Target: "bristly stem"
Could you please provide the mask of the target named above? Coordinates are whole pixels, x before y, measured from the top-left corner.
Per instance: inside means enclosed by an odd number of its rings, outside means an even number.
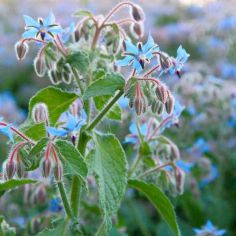
[[[168,162],[162,165],[158,166],[157,166],[148,170],[142,174],[138,176],[138,178],[142,178],[154,172],[163,168],[167,166],[171,166],[175,165],[171,162]]]
[[[10,129],[18,135],[23,139],[28,142],[34,145],[36,143],[34,142],[29,138],[25,135],[15,128],[11,126],[10,125]],[[0,122],[0,125],[4,126],[8,126],[8,124],[4,122]]]
[[[122,90],[118,92],[110,101],[102,110],[94,119],[89,125],[88,124],[87,130],[92,130],[102,119],[107,113],[110,109],[118,100],[123,94],[123,91]]]
[[[72,218],[73,214],[72,216],[72,213],[68,200],[65,190],[64,186],[62,182],[57,182],[57,184],[59,191],[63,204],[64,208],[66,213],[69,218]]]

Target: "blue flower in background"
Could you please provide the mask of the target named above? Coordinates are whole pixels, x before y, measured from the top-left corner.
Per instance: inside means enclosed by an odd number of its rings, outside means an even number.
[[[187,61],[189,56],[190,56],[182,46],[183,45],[180,45],[177,50],[177,56],[175,60],[173,61],[173,65],[169,70],[170,74],[172,74],[180,72],[182,68]]]
[[[219,175],[217,167],[215,165],[211,165],[209,173],[205,177],[201,179],[200,183],[200,187],[203,187],[207,185],[216,179],[218,176]]]
[[[0,117],[0,132],[6,136],[13,142],[14,142],[13,133],[12,135],[11,125],[9,124],[6,126],[1,124],[1,122],[3,119],[4,118]]]
[[[55,17],[53,13],[51,11],[48,16],[44,19],[40,18],[38,18],[38,21],[34,20],[32,17],[25,15],[24,14],[25,26],[26,31],[23,33],[22,37],[25,38],[36,38],[40,37],[43,40],[50,40],[56,36],[57,34],[61,34],[63,31],[63,29],[59,25],[55,23]]]
[[[197,149],[197,150],[202,152],[200,153],[205,153],[210,151],[211,148],[208,142],[203,138],[198,138],[196,142],[194,143],[193,148],[193,149]]]
[[[181,105],[177,100],[175,103],[174,109],[172,114],[170,116],[167,112],[163,113],[162,117],[163,121],[163,125],[160,127],[159,132],[160,133],[161,133],[167,128],[169,128],[173,126],[174,125],[178,124],[179,120],[179,116],[180,117],[182,113],[185,108],[185,106]]]
[[[63,208],[61,200],[59,197],[55,197],[57,198],[52,198],[49,202],[48,210],[54,213],[60,212]]]
[[[137,144],[139,139],[138,136],[139,138],[138,130],[136,124],[133,122],[132,122],[129,128],[130,134],[126,136],[124,143],[126,143]],[[140,126],[140,134],[144,136],[148,135],[147,134],[147,124],[145,123]]]
[[[121,60],[119,60],[115,63],[119,66],[127,66],[132,64],[133,68],[135,69],[137,73],[140,73],[144,68],[145,62],[149,63],[150,61],[153,57],[154,56],[153,53],[159,51],[159,48],[157,44],[156,45],[151,35],[149,34],[146,44],[142,45],[142,43],[138,43],[137,46],[133,45],[130,40],[126,40],[125,43],[126,49],[124,54],[125,56],[125,58]]]
[[[178,160],[176,163],[177,166],[181,168],[181,169],[187,173],[190,173],[192,168],[194,165],[194,163],[187,162],[182,160]]]
[[[65,122],[64,126],[59,128],[52,127],[48,127],[47,129],[48,133],[53,135],[63,137],[69,134],[75,135],[76,133],[80,131],[81,127],[86,123],[86,120],[87,116],[83,109],[81,112],[81,116],[73,116],[71,113],[67,112],[65,116],[66,121]]]
[[[212,222],[208,220],[205,226],[204,225],[201,229],[195,228],[193,229],[196,234],[200,236],[201,235],[205,235],[220,236],[224,235],[226,232],[226,230],[222,229],[223,230],[218,230],[212,223]]]

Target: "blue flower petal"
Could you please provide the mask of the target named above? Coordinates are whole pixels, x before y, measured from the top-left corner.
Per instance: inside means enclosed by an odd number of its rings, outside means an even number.
[[[143,45],[142,50],[145,54],[146,53],[152,48],[156,46],[156,45],[151,35],[152,34],[149,34],[147,42]]]
[[[39,28],[40,26],[40,24],[31,17],[27,15],[22,16],[24,17],[24,19],[26,27],[32,26],[35,27]]]
[[[127,40],[125,42],[126,47],[126,51],[127,53],[131,53],[135,55],[138,55],[139,51],[137,47],[134,45],[133,45],[131,41]]]
[[[45,18],[43,22],[45,27],[49,27],[51,25],[55,24],[55,17],[52,11],[50,11],[49,15]]]
[[[14,140],[12,132],[10,128],[12,126],[9,125],[7,126],[0,126],[0,132],[6,136],[13,142],[14,142]]]
[[[54,135],[55,136],[59,136],[63,137],[67,135],[67,131],[64,129],[59,129],[52,127],[48,127],[47,130],[48,133]]]
[[[27,38],[35,38],[38,31],[37,29],[33,28],[30,29],[26,31],[22,34],[22,38],[26,39]]]
[[[133,57],[131,56],[127,56],[123,59],[119,60],[116,61],[116,65],[119,66],[125,66],[129,65],[129,64],[133,59]]]
[[[133,66],[133,67],[136,71],[138,74],[143,70],[143,69],[140,63],[137,59],[134,59]]]

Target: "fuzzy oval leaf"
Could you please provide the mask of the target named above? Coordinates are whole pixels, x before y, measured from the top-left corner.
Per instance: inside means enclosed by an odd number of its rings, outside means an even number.
[[[106,223],[106,227],[110,229],[111,223],[111,217],[116,213],[119,208],[122,199],[125,193],[127,182],[127,163],[125,153],[120,143],[116,137],[112,134],[108,134],[94,133],[93,138],[95,145],[95,159],[94,163],[95,171],[97,178],[99,195],[100,207],[104,216],[104,222]]]
[[[84,181],[86,179],[88,171],[87,166],[82,155],[80,153],[72,144],[66,141],[62,140],[58,140],[56,143],[57,150],[58,150],[61,155],[63,159],[63,161],[69,170],[71,174],[75,174],[76,175]]]
[[[5,182],[1,183],[0,184],[0,197],[7,191],[15,188],[22,185],[29,184],[37,183],[37,181],[36,180],[28,179],[12,179]]]
[[[95,97],[107,95],[114,95],[117,90],[123,90],[125,83],[125,81],[121,75],[117,73],[109,73],[111,74],[107,74],[103,77],[102,78],[95,81],[87,88],[83,96],[83,97],[85,100],[91,98],[91,97]]]
[[[172,230],[176,236],[181,236],[180,231],[177,223],[176,216],[173,205],[172,205],[170,201],[164,193],[156,186],[152,184],[149,184],[145,182],[138,180],[133,179],[128,181],[129,186],[136,189],[145,195],[154,206],[162,217],[166,222]]]
[[[79,10],[77,11],[72,15],[78,17],[85,16],[92,17],[93,15],[90,11],[86,10]]]
[[[81,74],[85,74],[89,68],[89,62],[90,64],[89,56],[86,52],[82,51],[77,51],[77,52],[70,54],[67,56],[66,61],[68,63],[74,68],[76,68]]]
[[[48,106],[49,117],[51,125],[54,125],[57,121],[62,113],[66,111],[72,103],[74,101],[78,98],[78,95],[74,93],[65,92],[60,89],[50,86],[46,88],[41,90],[34,96],[30,99],[29,107],[30,115],[31,117],[32,115],[32,110],[35,104],[40,103],[44,103]]]

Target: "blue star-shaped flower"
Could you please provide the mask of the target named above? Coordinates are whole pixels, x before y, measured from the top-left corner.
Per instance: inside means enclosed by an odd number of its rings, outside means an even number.
[[[132,122],[129,128],[130,134],[126,136],[124,143],[126,143],[137,144],[139,139],[138,136],[139,136],[138,133],[137,127],[135,123],[133,122]],[[140,131],[141,135],[146,136],[147,134],[147,124],[145,123],[140,126]]]
[[[86,114],[82,109],[81,116],[73,116],[71,113],[67,112],[65,118],[66,116],[66,120],[64,126],[59,128],[52,127],[48,127],[47,129],[48,133],[53,135],[63,137],[69,134],[75,135],[81,128],[86,122],[87,115]]]
[[[49,201],[49,205],[48,210],[55,213],[60,212],[63,208],[61,199],[57,197],[54,198],[53,198]]]
[[[226,230],[222,229],[223,230],[218,230],[212,223],[212,222],[208,220],[205,226],[204,226],[200,229],[195,228],[193,229],[194,231],[197,235],[206,235],[210,234],[208,235],[220,236],[224,235],[226,232]]]
[[[0,124],[0,132],[4,134],[6,136],[13,142],[14,142],[13,133],[12,135],[11,125],[9,124],[6,126]],[[2,116],[1,118],[0,116],[0,122],[3,120]]]
[[[180,45],[177,50],[177,55],[176,59],[173,60],[173,65],[169,69],[170,74],[179,73],[184,65],[187,61],[189,56],[190,56],[182,46],[183,45]]]
[[[180,117],[182,113],[185,108],[185,106],[181,105],[180,102],[176,101],[175,100],[175,104],[174,109],[172,114],[170,116],[167,112],[163,113],[162,118],[164,120],[166,120],[160,128],[159,133],[160,134],[167,128],[169,128],[173,126],[174,125],[178,124],[179,120],[179,116]]]
[[[115,63],[119,66],[125,66],[133,64],[132,65],[134,69],[135,69],[137,73],[140,73],[144,68],[145,63],[148,62],[148,64],[153,57],[154,56],[153,53],[159,51],[159,48],[157,44],[156,45],[151,35],[149,33],[149,36],[147,42],[143,45],[139,42],[136,46],[131,43],[131,41],[127,40],[125,42],[126,49],[124,53],[125,57],[124,59],[120,60],[119,60]]]
[[[23,33],[22,37],[25,38],[36,38],[40,37],[40,39],[44,40],[49,41],[56,35],[60,34],[64,31],[63,30],[60,25],[56,24],[55,21],[55,17],[53,13],[51,11],[48,16],[44,19],[40,18],[38,18],[38,21],[35,20],[29,16],[25,15],[24,14],[25,26],[26,31]]]

